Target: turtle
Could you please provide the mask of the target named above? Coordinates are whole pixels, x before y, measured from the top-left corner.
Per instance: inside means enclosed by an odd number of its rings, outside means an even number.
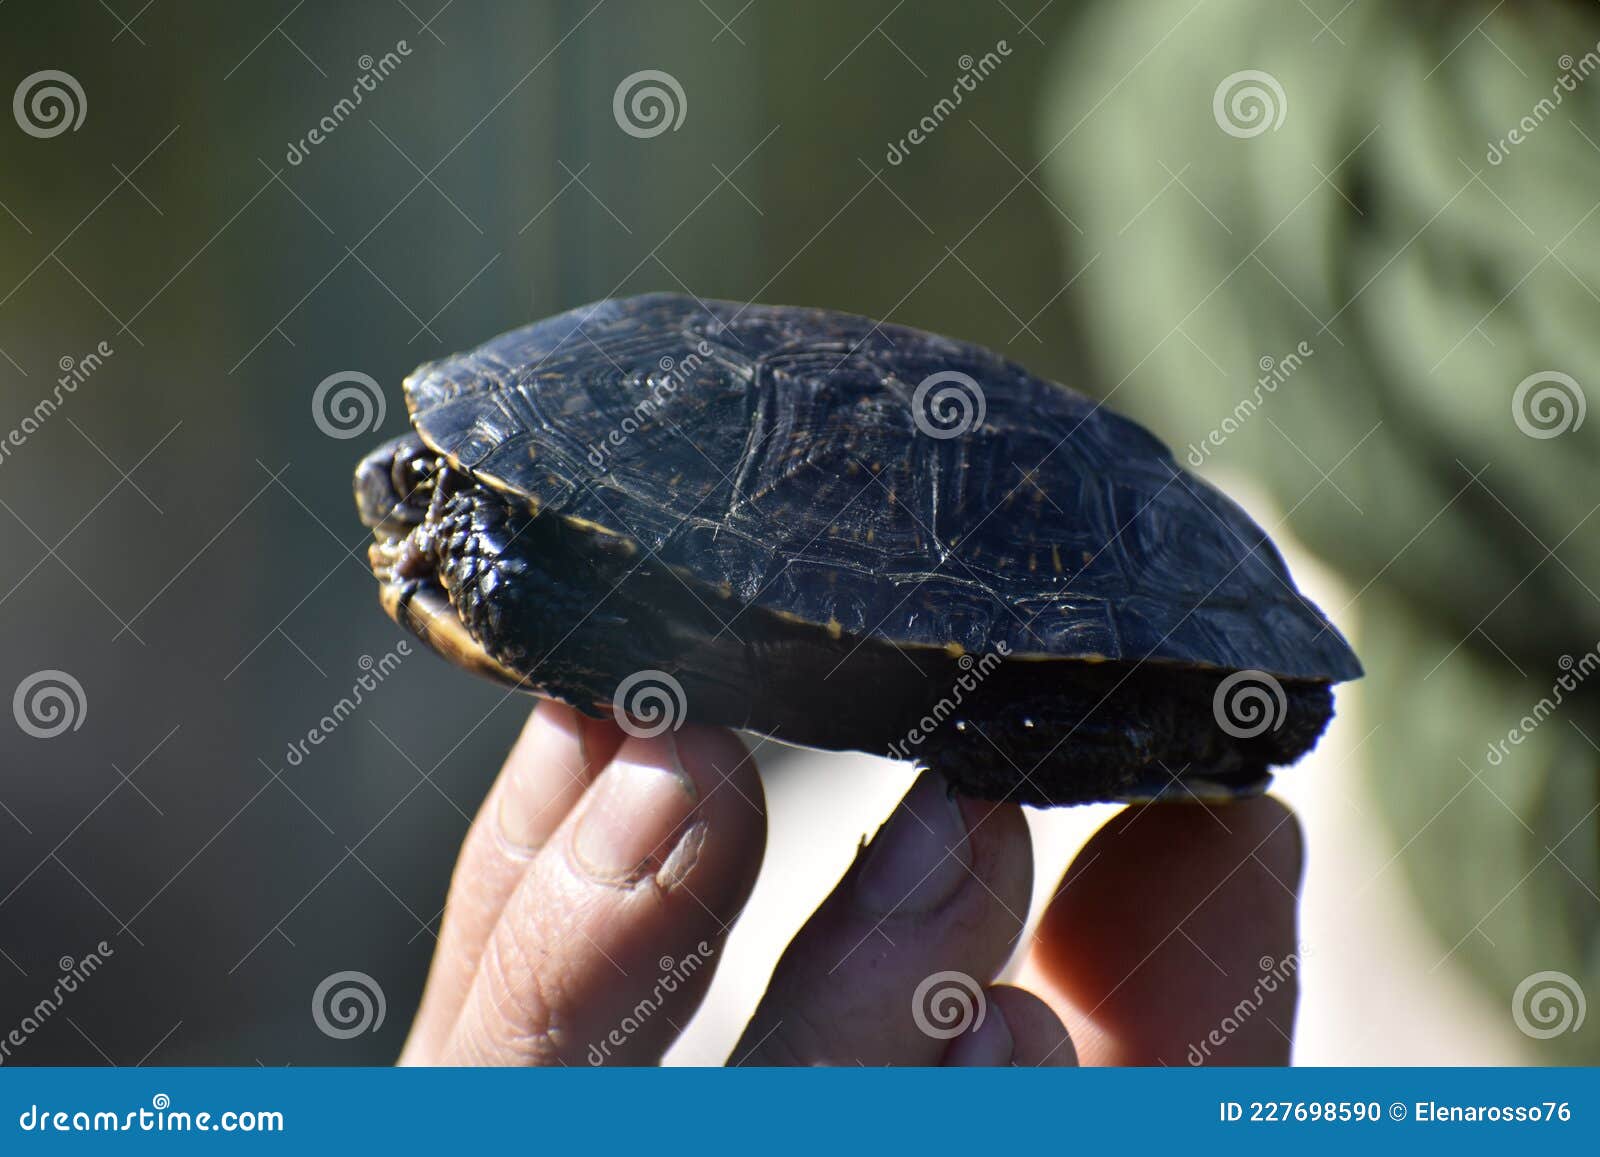
[[[443,656],[479,675],[619,721],[633,735],[658,735],[689,722],[729,726],[802,747],[869,752],[930,767],[966,796],[1038,805],[1250,797],[1315,744],[1333,714],[1332,685],[1363,673],[1346,639],[1296,587],[1276,546],[1240,506],[1178,464],[1163,443],[1133,420],[978,345],[830,309],[738,303],[662,293],[599,301],[504,334],[469,352],[421,365],[402,385],[412,430],[366,455],[353,482],[383,608]]]

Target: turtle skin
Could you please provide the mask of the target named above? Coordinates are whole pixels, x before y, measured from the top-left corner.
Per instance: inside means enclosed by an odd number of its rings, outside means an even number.
[[[979,346],[831,310],[740,304],[658,294],[585,306],[501,336],[473,351],[420,367],[404,384],[415,434],[381,449],[357,481],[363,516],[385,542],[416,529],[414,584],[433,583],[506,680],[594,711],[607,710],[622,684],[642,672],[669,675],[682,693],[673,709],[695,721],[745,727],[792,742],[916,758],[974,795],[1048,803],[1250,794],[1314,743],[1333,712],[1329,685],[1361,674],[1348,643],[1295,585],[1271,540],[1235,503],[1179,466],[1163,444],[1140,426]],[[1228,717],[1241,686],[1266,719]],[[419,476],[425,496],[398,491]]]

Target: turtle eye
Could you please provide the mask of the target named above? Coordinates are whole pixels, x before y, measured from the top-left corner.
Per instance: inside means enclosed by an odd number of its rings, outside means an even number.
[[[427,484],[436,467],[436,461],[429,453],[403,450],[395,454],[391,467],[391,479],[397,500],[404,505],[424,505],[418,502],[419,497],[425,499]]]

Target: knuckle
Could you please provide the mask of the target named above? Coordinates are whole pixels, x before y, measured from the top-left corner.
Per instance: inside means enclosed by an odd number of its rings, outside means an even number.
[[[561,1054],[565,1041],[564,1026],[567,1022],[561,990],[544,975],[538,962],[515,937],[492,936],[483,959],[480,980],[484,999],[479,1002],[479,1037],[486,1051],[496,1056],[500,1063],[553,1064]]]

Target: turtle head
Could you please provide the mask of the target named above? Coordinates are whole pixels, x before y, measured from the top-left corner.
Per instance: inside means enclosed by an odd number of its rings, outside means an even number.
[[[361,521],[373,531],[374,541],[368,548],[368,562],[380,585],[380,601],[388,615],[449,661],[497,681],[521,685],[523,677],[490,655],[457,614],[440,569],[440,520],[451,494],[473,489],[476,484],[447,468],[437,453],[412,433],[382,444],[363,458],[354,473],[354,495]]]
[[[379,532],[392,530],[402,533],[425,520],[434,478],[439,466],[438,456],[412,432],[384,443],[365,456],[358,465],[354,479],[354,495],[362,524]]]

